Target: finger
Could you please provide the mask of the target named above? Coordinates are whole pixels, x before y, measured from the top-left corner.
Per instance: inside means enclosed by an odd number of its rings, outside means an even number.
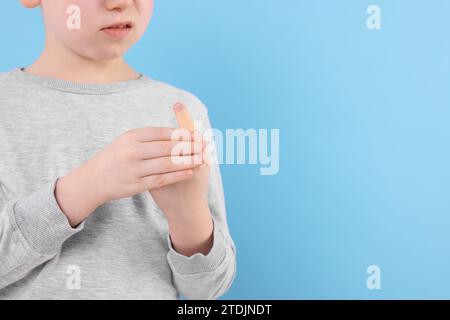
[[[203,160],[205,164],[210,165],[212,164],[213,158],[212,154],[214,151],[214,145],[211,144],[210,141],[208,141],[204,140],[203,143],[203,151],[202,149]]]
[[[173,108],[179,127],[190,131],[194,131],[195,127],[194,128],[194,123],[189,113],[185,107],[182,103],[176,103]]]
[[[178,156],[186,156],[191,155],[198,154],[202,152],[202,144],[194,141],[160,141],[144,142],[139,145],[137,152],[137,156],[139,160],[145,160],[157,158],[161,157]]]
[[[172,140],[181,141],[190,141],[195,140],[199,141],[199,137],[197,132],[196,134],[193,130],[192,132],[186,129],[182,128],[176,128],[172,133],[172,137],[171,135]]]
[[[191,169],[195,168],[199,166],[203,163],[203,157],[201,153],[196,155],[186,156],[178,156],[162,157],[153,159],[145,160],[138,162],[138,167],[139,177],[147,176],[148,175],[159,174],[177,171]]]
[[[191,179],[193,175],[193,171],[191,169],[187,170],[173,172],[146,176],[141,178],[141,182],[143,185],[143,189],[150,190],[154,189],[175,183],[186,180]]]
[[[192,131],[193,140],[198,142],[201,143],[202,143],[204,139],[203,140],[203,136],[201,132],[197,130],[193,130],[195,131]]]
[[[180,135],[180,128],[160,127],[144,127],[142,128],[137,128],[132,130],[131,132],[137,139],[140,142],[163,141],[174,140],[173,137],[174,135],[178,136],[182,136],[184,141],[193,140],[190,134],[186,134]],[[176,139],[179,140],[181,139]]]

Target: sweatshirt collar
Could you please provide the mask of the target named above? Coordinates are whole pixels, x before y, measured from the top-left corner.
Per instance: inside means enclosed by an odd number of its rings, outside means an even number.
[[[11,70],[11,75],[16,78],[27,82],[28,83],[52,89],[71,93],[82,94],[108,94],[122,92],[136,89],[153,81],[153,80],[139,72],[139,78],[132,80],[128,80],[109,83],[84,83],[76,82],[60,79],[44,76],[31,74],[25,71],[23,67],[19,67]]]

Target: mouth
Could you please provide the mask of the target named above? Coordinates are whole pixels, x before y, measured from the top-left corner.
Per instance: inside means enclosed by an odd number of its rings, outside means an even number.
[[[115,24],[107,26],[102,28],[101,31],[111,38],[116,39],[124,39],[129,33],[133,27],[133,23],[130,21],[125,21],[123,22],[115,23]]]
[[[100,30],[113,29],[129,29],[133,27],[133,23],[130,21],[123,21],[125,22],[120,22],[115,24],[104,27]]]

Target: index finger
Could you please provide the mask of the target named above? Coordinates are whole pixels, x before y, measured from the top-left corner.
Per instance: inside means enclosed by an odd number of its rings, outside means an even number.
[[[195,130],[195,126],[193,121],[188,111],[182,103],[176,103],[173,108],[175,113],[176,119],[178,123],[179,127],[190,131],[194,131]]]

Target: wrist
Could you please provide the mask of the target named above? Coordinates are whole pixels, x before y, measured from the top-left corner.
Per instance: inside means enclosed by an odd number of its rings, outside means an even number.
[[[166,216],[168,221],[169,227],[170,225],[179,226],[191,226],[199,223],[199,221],[205,221],[205,218],[209,218],[211,215],[209,207],[208,201],[205,197],[198,200],[193,203],[187,204],[175,209],[162,209]]]
[[[169,232],[171,241],[174,249],[179,253],[186,256],[190,256],[199,252],[207,256],[213,244],[213,236],[214,226],[210,212],[208,211],[194,217],[196,218],[189,221],[185,220],[181,222],[178,220],[169,220]]]
[[[189,257],[195,254],[200,253],[204,255],[208,255],[212,248],[214,244],[214,230],[212,226],[210,231],[207,232],[203,235],[197,235],[188,239],[179,236],[175,233],[170,233],[170,239],[173,249],[178,253],[185,256]]]
[[[73,227],[77,225],[87,218],[96,208],[102,204],[102,200],[97,191],[90,176],[83,166],[81,166],[58,179],[55,189],[55,197],[61,209],[66,216],[69,222]]]

